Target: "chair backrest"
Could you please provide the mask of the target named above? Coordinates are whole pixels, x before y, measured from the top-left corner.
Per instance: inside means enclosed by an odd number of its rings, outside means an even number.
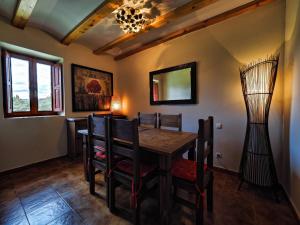
[[[98,116],[94,116],[90,115],[89,117],[88,115],[88,141],[89,153],[89,157],[92,157],[92,159],[95,159],[95,152],[100,151],[106,151],[108,147],[108,143],[107,140],[108,134],[107,130],[108,126],[106,117],[102,116],[103,117]]]
[[[138,120],[136,119],[131,120],[131,121],[123,119],[115,119],[109,118],[109,131],[110,131],[108,136],[109,140],[109,149],[108,156],[109,160],[110,170],[114,169],[116,162],[112,159],[114,159],[116,155],[122,156],[132,160],[133,166],[133,173],[135,184],[139,183],[140,177],[139,178],[140,172],[139,142],[138,125]]]
[[[138,125],[141,126],[150,126],[156,128],[157,128],[157,113],[155,113],[151,114],[138,112]]]
[[[213,158],[214,126],[214,121],[212,116],[209,116],[207,120],[199,119],[198,123],[199,125],[198,135],[197,154],[197,183],[199,188],[203,191],[205,184],[205,175],[204,166],[205,158],[207,161],[207,170],[212,170],[213,168]]]
[[[177,131],[182,131],[182,116],[181,112],[180,114],[172,115],[158,113],[159,121],[158,126],[161,130],[162,126],[164,128],[176,128],[179,130]]]

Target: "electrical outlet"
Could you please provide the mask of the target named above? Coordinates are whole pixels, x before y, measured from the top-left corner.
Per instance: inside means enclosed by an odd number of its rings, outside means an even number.
[[[216,123],[216,128],[218,129],[222,129],[223,128],[223,124],[221,123]]]
[[[222,153],[218,152],[216,154],[216,158],[218,159],[222,159],[223,158]]]

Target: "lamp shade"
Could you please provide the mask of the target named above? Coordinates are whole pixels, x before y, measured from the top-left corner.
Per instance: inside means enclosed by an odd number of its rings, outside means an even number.
[[[113,96],[111,102],[111,108],[112,112],[121,112],[122,107],[121,100],[119,96]]]
[[[240,168],[241,183],[244,181],[253,184],[266,187],[278,187],[278,183],[275,166],[272,153],[270,140],[269,136],[268,121],[270,107],[278,69],[279,56],[272,56],[264,60],[245,66],[240,69],[240,75],[244,99],[245,101],[247,113],[247,128]]]

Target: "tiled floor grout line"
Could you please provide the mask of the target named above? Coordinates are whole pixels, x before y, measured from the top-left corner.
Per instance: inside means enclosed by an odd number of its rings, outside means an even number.
[[[30,225],[29,219],[28,218],[27,213],[22,202],[20,198],[17,194],[17,192],[16,195],[21,205],[23,210],[28,223]],[[15,193],[16,191],[14,188]]]
[[[27,214],[25,210],[24,205],[23,205],[21,200],[17,193],[15,186],[15,183],[13,182],[11,183],[13,188],[14,194],[17,198],[21,206],[23,211],[24,211],[25,216],[28,223],[30,225],[29,220],[27,216]],[[8,175],[9,179],[11,179],[11,175]]]
[[[82,222],[83,225],[84,223],[83,224],[84,219],[79,213],[79,211],[78,213],[75,209],[74,210],[72,206],[71,208],[71,205],[63,198],[59,192],[57,192],[57,190],[53,188],[54,190],[65,203],[70,207],[71,211],[75,212],[80,218]]]
[[[70,212],[66,212],[64,213],[58,217],[53,219],[54,220],[49,221],[46,225],[50,224],[51,223],[57,219],[63,216],[68,213]]]
[[[22,202],[20,197],[15,188],[15,184],[13,184],[14,186],[14,190],[15,194],[20,202],[21,205],[26,217],[28,224],[31,225],[31,224],[27,215],[27,213],[25,209],[24,204]],[[55,189],[51,186],[50,188],[58,194],[59,198],[60,198],[70,207],[71,211],[72,209],[65,201]],[[51,223],[53,221],[63,215],[67,213],[67,212],[54,219],[48,222],[47,224]],[[39,209],[40,208],[37,208],[35,209],[28,213],[31,213]],[[55,199],[51,200],[53,201],[48,202],[45,204],[43,205],[46,205],[50,203],[51,202],[55,201]]]

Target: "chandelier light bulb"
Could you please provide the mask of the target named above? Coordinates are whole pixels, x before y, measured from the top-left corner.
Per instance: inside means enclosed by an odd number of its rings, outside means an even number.
[[[144,26],[146,22],[146,19],[143,13],[140,9],[138,9],[128,6],[123,6],[118,9],[116,15],[115,13],[115,18],[121,29],[126,33],[136,33],[140,31]]]

